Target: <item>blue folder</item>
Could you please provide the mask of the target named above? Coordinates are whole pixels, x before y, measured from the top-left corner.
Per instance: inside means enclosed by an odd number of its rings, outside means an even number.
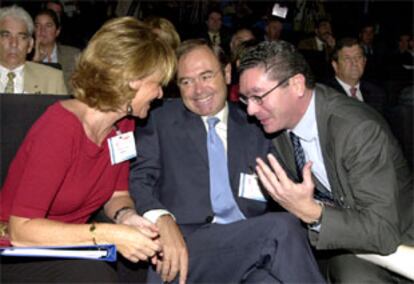
[[[115,262],[117,259],[117,253],[116,246],[112,244],[108,244],[104,245],[82,246],[52,246],[30,247],[0,247],[0,256],[27,257],[38,257],[57,258],[80,259],[86,259],[102,261]]]

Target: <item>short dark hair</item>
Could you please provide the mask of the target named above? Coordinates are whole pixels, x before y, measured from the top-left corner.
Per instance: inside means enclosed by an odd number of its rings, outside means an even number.
[[[330,24],[331,24],[331,20],[329,18],[325,17],[320,17],[322,18],[318,18],[315,23],[315,28],[319,28],[321,24],[326,22]]]
[[[44,9],[37,13],[35,19],[39,16],[42,15],[46,15],[50,17],[54,23],[56,27],[56,29],[59,29],[61,25],[58,17],[55,11],[54,11],[50,9]]]
[[[285,41],[281,40],[271,42],[265,41],[247,50],[240,59],[239,74],[242,74],[245,70],[256,67],[263,67],[270,77],[270,79],[280,81],[297,74],[302,74],[305,78],[306,87],[312,89],[315,85],[315,79],[309,66],[302,54],[291,44]]]
[[[355,45],[357,45],[362,51],[365,51],[364,50],[357,39],[352,37],[345,37],[338,40],[333,51],[331,55],[331,61],[335,61],[336,62],[338,61],[338,57],[339,51],[346,47],[351,47]],[[364,56],[365,56],[364,52],[363,52]]]

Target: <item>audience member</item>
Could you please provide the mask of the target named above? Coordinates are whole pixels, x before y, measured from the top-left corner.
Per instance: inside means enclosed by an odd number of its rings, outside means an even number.
[[[327,263],[326,275],[329,283],[392,283],[395,276],[386,270],[355,256],[355,252],[364,253],[391,254],[402,243],[414,243],[412,176],[396,140],[391,133],[387,123],[372,109],[354,99],[336,93],[323,85],[315,84],[310,68],[301,54],[288,42],[262,43],[247,52],[240,62],[240,91],[245,95],[240,99],[247,104],[247,112],[259,119],[267,133],[280,133],[273,141],[277,153],[268,155],[269,166],[259,157],[256,168],[260,180],[274,200],[307,224],[310,240],[317,250],[324,252]]]
[[[331,62],[335,75],[328,79],[325,83],[340,92],[348,96],[356,99],[365,102],[383,115],[387,104],[387,96],[384,90],[380,87],[361,78],[363,77],[366,62],[366,58],[364,52],[357,39],[353,38],[343,38],[338,41],[336,47],[333,52]]]
[[[1,214],[0,219],[2,227],[8,226],[10,241],[13,246],[49,246],[115,244],[119,252],[132,262],[145,261],[162,251],[156,226],[136,214],[133,202],[128,193],[129,159],[134,156],[135,145],[133,136],[134,120],[128,116],[146,118],[151,100],[162,97],[161,84],[167,82],[173,76],[176,60],[172,49],[145,26],[133,18],[123,17],[108,22],[95,34],[80,57],[73,76],[74,98],[52,105],[32,127],[22,144],[10,167],[7,178],[0,193]],[[5,283],[14,282],[64,283],[79,282],[104,283],[117,281],[117,275],[112,265],[102,261],[45,259],[41,258],[31,259],[2,257],[2,279]],[[116,224],[102,223],[85,224],[91,215],[103,205],[106,214]]]
[[[384,64],[384,59],[387,53],[383,44],[376,39],[375,32],[375,23],[367,21],[361,27],[359,33],[359,37],[360,43],[365,53],[367,60],[366,68],[365,69],[364,78],[368,80],[373,82],[380,83],[384,78],[385,67]]]
[[[218,9],[211,9],[207,15],[206,28],[201,35],[201,37],[207,40],[213,45],[220,46],[227,54],[229,51],[230,35],[226,28],[223,27],[222,21],[223,13]]]
[[[227,92],[226,85],[230,79],[230,69],[227,63],[220,62],[217,47],[212,48],[203,40],[190,40],[182,43],[177,50],[178,63],[177,80],[182,99],[166,101],[159,109],[154,110],[143,128],[136,132],[139,147],[136,161],[132,165],[130,177],[130,192],[135,199],[138,212],[142,213],[159,227],[163,256],[158,260],[156,270],[164,281],[172,282],[179,273],[180,283],[233,283],[323,282],[306,239],[303,228],[296,218],[285,212],[264,214],[269,206],[250,168],[255,162],[256,157],[263,157],[268,151],[270,144],[254,120],[250,121],[238,104],[226,103]],[[157,282],[157,274],[150,269],[149,283]]]
[[[332,29],[330,21],[325,18],[323,18],[316,23],[315,34],[313,37],[301,40],[298,44],[298,49],[302,52],[309,64],[315,76],[317,81],[319,81],[325,78],[329,75],[331,70],[329,62],[331,54],[335,46],[336,42],[335,38],[333,35]]]
[[[238,69],[240,61],[240,59],[247,49],[254,46],[259,42],[255,39],[251,39],[240,43],[237,47],[232,55],[231,62],[231,82],[229,90],[228,99],[230,101],[234,102],[238,102],[239,100],[239,86],[238,82],[239,78]]]
[[[29,14],[23,9],[17,6],[8,6],[0,9],[0,77],[0,90],[6,93],[22,93],[45,94],[67,94],[66,85],[65,87],[62,71],[36,63],[26,61],[26,57],[31,51],[33,47],[33,32],[34,26],[33,21]]]
[[[234,32],[231,38],[230,45],[230,54],[233,61],[233,57],[236,50],[240,44],[246,41],[253,40],[255,39],[255,36],[252,30],[248,28],[240,28]]]
[[[412,38],[411,32],[401,32],[398,37],[398,41],[395,43],[393,52],[391,52],[387,65],[387,74],[388,88],[393,91],[393,95],[390,99],[392,106],[398,102],[398,95],[405,87],[410,86],[414,83],[414,50],[412,46],[414,42]]]
[[[43,10],[49,9],[55,12],[58,18],[58,21],[60,25],[59,42],[63,44],[71,46],[75,45],[79,46],[80,36],[79,30],[77,30],[76,19],[74,19],[73,11],[66,11],[64,4],[59,0],[47,0],[42,7]],[[70,12],[71,18],[68,17],[66,12]]]
[[[43,10],[38,13],[35,18],[35,51],[32,60],[36,62],[40,62],[48,64],[58,64],[62,69],[66,85],[71,91],[70,77],[75,67],[76,58],[79,56],[80,50],[74,47],[60,44],[56,41],[61,31],[61,27],[59,21],[55,12],[51,10]]]
[[[280,18],[272,16],[270,16],[266,21],[266,23],[264,31],[264,36],[263,40],[268,41],[274,41],[281,40],[283,28],[283,23]]]

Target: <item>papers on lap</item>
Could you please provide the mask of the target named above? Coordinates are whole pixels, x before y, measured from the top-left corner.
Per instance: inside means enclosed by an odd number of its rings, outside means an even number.
[[[414,247],[405,245],[400,245],[395,253],[385,256],[374,254],[357,254],[357,256],[363,259],[371,262],[392,271],[405,277],[409,279],[414,280]]]
[[[108,245],[82,246],[71,246],[49,247],[0,247],[0,255],[3,256],[28,257],[38,257],[61,258],[65,258],[88,259],[94,260],[114,262],[117,258],[116,249],[115,245]]]

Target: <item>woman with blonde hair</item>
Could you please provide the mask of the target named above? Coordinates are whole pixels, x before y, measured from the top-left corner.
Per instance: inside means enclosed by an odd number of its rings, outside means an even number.
[[[136,214],[134,203],[128,192],[129,159],[136,155],[133,133],[135,126],[133,117],[146,118],[152,100],[163,97],[161,86],[166,84],[173,77],[176,61],[173,49],[156,35],[145,25],[130,16],[109,21],[94,35],[79,59],[72,80],[74,91],[74,99],[58,102],[51,106],[33,126],[28,133],[10,167],[4,186],[0,193],[0,219],[2,226],[8,228],[8,235],[1,236],[16,247],[115,244],[118,250],[124,257],[133,262],[144,261],[162,252],[158,240],[158,231],[157,227]],[[117,282],[117,276],[114,267],[104,262],[88,260],[67,260],[28,258],[12,258],[2,256],[1,260],[2,266],[2,281],[7,282]],[[115,223],[87,223],[93,213],[103,206],[106,214]]]
[[[149,17],[144,20],[144,23],[148,25],[156,33],[171,46],[174,50],[180,45],[181,41],[180,37],[175,27],[172,22],[165,18],[159,17]]]

